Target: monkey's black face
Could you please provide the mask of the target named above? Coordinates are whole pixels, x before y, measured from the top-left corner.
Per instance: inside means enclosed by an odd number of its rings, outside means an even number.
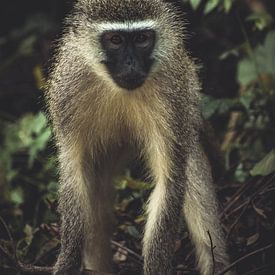
[[[116,31],[104,32],[101,37],[101,43],[107,58],[104,62],[111,76],[117,85],[128,90],[133,90],[143,85],[153,63],[151,56],[154,49],[156,36],[154,30],[138,30],[136,31]]]

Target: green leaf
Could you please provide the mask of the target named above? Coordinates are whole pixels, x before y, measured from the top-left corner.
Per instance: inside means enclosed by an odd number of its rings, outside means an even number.
[[[0,161],[2,165],[6,171],[6,178],[9,182],[16,174],[12,170],[13,160],[14,154],[19,153],[29,153],[28,163],[30,168],[39,153],[45,149],[48,143],[51,138],[52,134],[50,127],[48,127],[47,117],[41,112],[37,114],[26,114],[20,119],[16,122],[5,125],[3,146],[1,148]]]
[[[255,51],[256,60],[258,68],[259,73],[264,74],[270,74],[274,75],[275,73],[275,54],[274,56],[275,50],[275,31],[270,31],[267,35],[265,39],[264,44],[257,47]]]
[[[190,0],[190,3],[193,9],[196,10],[199,6],[201,4],[202,0]]]
[[[205,7],[204,12],[206,14],[210,13],[212,11],[217,7],[220,1],[221,0],[208,0],[208,1]]]
[[[220,114],[224,114],[234,107],[237,106],[237,100],[233,99],[216,99],[210,96],[203,96],[202,101],[202,111],[203,117],[207,119],[211,117],[215,114],[217,113]]]
[[[254,90],[250,90],[242,94],[240,98],[239,99],[241,103],[246,109],[247,110],[249,110],[251,105],[254,100],[256,96],[256,94]]]
[[[17,188],[12,190],[10,194],[10,199],[14,204],[18,205],[24,202],[24,196],[23,189],[20,187]]]
[[[127,228],[127,232],[133,237],[137,239],[140,237],[140,234],[136,227],[132,226],[128,226]]]
[[[242,163],[240,163],[237,167],[235,171],[235,175],[234,173],[236,180],[238,180],[240,182],[246,182],[244,181],[248,178],[249,174],[248,173],[244,168]]]
[[[45,115],[41,112],[39,112],[35,117],[33,121],[33,124],[32,129],[34,133],[39,134],[43,129],[43,128],[47,127],[47,119]]]
[[[262,30],[269,26],[272,23],[273,19],[272,17],[269,13],[265,12],[257,12],[259,13],[254,13],[250,15],[245,19],[248,21],[253,21],[258,30]]]
[[[257,73],[256,69],[255,64],[252,60],[248,58],[245,58],[238,63],[237,71],[237,75],[238,81],[240,84],[245,86],[251,83],[252,82],[257,80]]]
[[[231,9],[232,8],[233,0],[224,0],[224,9],[227,14]]]
[[[275,48],[275,31],[270,31],[267,35],[263,44],[255,48],[252,54],[252,56],[246,57],[239,62],[237,70],[237,74],[238,82],[242,85],[247,85],[252,83],[258,80],[259,76],[266,75],[275,75],[275,54],[274,56]]]
[[[222,53],[219,57],[220,60],[224,60],[229,57],[232,56],[237,57],[239,56],[240,48],[241,47],[237,47],[226,51]]]
[[[42,133],[34,140],[32,145],[29,149],[29,167],[31,167],[33,163],[34,160],[39,152],[46,148],[47,145],[50,139],[52,133],[50,128],[48,128]]]
[[[32,54],[34,49],[35,41],[36,43],[37,39],[35,35],[33,35],[24,39],[21,43],[18,49],[18,53],[21,55],[25,55],[27,56]]]
[[[217,111],[219,107],[219,101],[209,96],[203,96],[202,101],[202,110],[203,116],[207,119],[213,116]]]
[[[25,240],[28,245],[30,245],[33,239],[34,234],[33,229],[30,225],[26,224],[24,230],[23,230],[26,236],[25,235]]]
[[[266,176],[271,174],[275,172],[275,149],[274,149],[270,152],[259,162],[250,170],[250,174],[253,176]]]

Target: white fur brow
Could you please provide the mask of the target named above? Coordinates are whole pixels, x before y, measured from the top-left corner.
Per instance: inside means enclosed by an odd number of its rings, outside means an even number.
[[[114,22],[108,22],[96,23],[95,26],[98,31],[115,31],[119,30],[126,31],[130,31],[146,29],[150,29],[155,28],[156,24],[155,25],[155,21],[151,20],[146,20],[142,21],[134,21]]]

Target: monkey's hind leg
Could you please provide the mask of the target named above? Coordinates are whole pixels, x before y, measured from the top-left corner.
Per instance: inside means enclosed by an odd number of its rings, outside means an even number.
[[[218,215],[218,210],[216,197],[210,168],[207,157],[199,145],[198,145],[189,156],[187,162],[186,175],[187,173],[187,183],[184,201],[184,213],[186,222],[193,242],[195,246],[197,258],[198,268],[201,274],[206,275],[215,274],[223,269],[228,264],[228,260],[224,238]],[[213,258],[211,250],[213,250],[214,254],[215,265],[213,265]],[[211,239],[213,243],[213,247],[211,248]]]

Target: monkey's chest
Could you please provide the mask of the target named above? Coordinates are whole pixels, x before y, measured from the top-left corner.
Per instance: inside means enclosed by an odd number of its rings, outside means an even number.
[[[135,98],[129,98],[125,100],[125,98],[121,98],[112,101],[107,104],[105,102],[100,105],[100,103],[90,113],[85,116],[89,118],[84,127],[86,129],[90,129],[90,137],[94,142],[96,140],[102,144],[115,143],[119,144],[132,143],[138,143],[146,141],[148,138],[154,136],[167,135],[169,127],[167,122],[168,120],[167,108],[164,106],[158,106],[156,102],[149,104],[139,100],[135,100]]]

